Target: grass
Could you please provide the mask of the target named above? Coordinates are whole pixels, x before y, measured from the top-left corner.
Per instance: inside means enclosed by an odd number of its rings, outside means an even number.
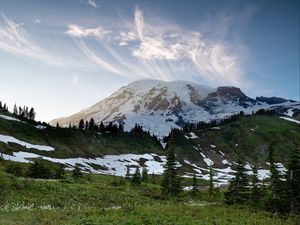
[[[188,140],[184,138],[185,133],[181,132],[181,137],[177,137],[177,144],[179,147],[179,158],[188,159],[192,161],[201,162],[201,155],[192,147],[200,145],[202,150],[211,156],[210,158],[218,164],[218,159],[213,157],[217,156],[213,151],[211,144],[216,145],[218,150],[222,150],[230,160],[235,160],[240,155],[250,162],[255,158],[260,163],[264,163],[268,157],[268,147],[271,142],[276,141],[275,147],[278,158],[278,160],[285,163],[289,156],[289,149],[291,149],[293,142],[296,141],[300,144],[300,128],[298,124],[286,121],[275,116],[246,116],[242,117],[237,120],[221,126],[219,130],[207,129],[203,129],[199,130],[195,129],[192,131],[200,138]],[[220,162],[218,166],[223,166]],[[206,165],[202,162],[202,166]],[[259,150],[262,147],[263,151]],[[266,146],[265,150],[263,146]]]
[[[293,225],[292,218],[282,218],[263,211],[258,211],[245,207],[231,207],[222,204],[222,194],[216,198],[208,196],[208,193],[202,192],[197,196],[192,196],[190,192],[186,191],[182,192],[178,197],[171,199],[165,199],[161,197],[159,183],[161,178],[157,176],[155,179],[156,184],[148,183],[144,183],[140,186],[133,186],[127,180],[112,176],[84,174],[83,177],[76,181],[71,177],[71,173],[67,172],[65,180],[47,180],[20,178],[1,172],[0,177],[9,180],[9,186],[6,190],[4,198],[0,207],[0,225],[13,225],[20,224],[24,225],[45,224],[79,224],[87,224],[91,225],[98,224],[114,224],[118,225],[123,224],[133,225],[150,224],[169,225],[174,224],[179,225],[183,224],[190,225],[197,224],[209,225],[213,224],[222,225],[228,224],[261,225],[269,224],[276,225]],[[0,168],[1,171],[6,162],[2,162]],[[184,182],[191,182],[187,178]]]
[[[51,224],[86,225],[151,225],[222,225],[264,225],[268,224],[277,225],[286,225],[293,224],[292,218],[284,219],[277,216],[273,216],[268,213],[251,211],[249,208],[239,208],[223,206],[200,206],[178,205],[160,205],[156,206],[145,206],[133,208],[109,209],[83,210],[43,210],[21,211],[13,212],[13,218],[11,212],[5,212],[1,213],[0,224],[6,225],[19,224],[26,225]]]

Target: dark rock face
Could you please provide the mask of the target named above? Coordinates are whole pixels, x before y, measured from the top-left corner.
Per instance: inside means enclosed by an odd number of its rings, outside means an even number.
[[[207,109],[212,108],[215,106],[217,106],[221,103],[222,104],[234,103],[237,105],[244,106],[242,107],[246,108],[250,105],[256,104],[258,102],[257,101],[248,97],[238,88],[234,87],[229,87],[225,86],[223,87],[218,87],[216,91],[212,93],[209,94],[206,98],[202,99],[199,103]]]
[[[262,102],[264,102],[271,105],[274,104],[279,104],[287,101],[287,100],[282,98],[276,97],[266,97],[262,96],[260,97],[256,97],[256,100]]]

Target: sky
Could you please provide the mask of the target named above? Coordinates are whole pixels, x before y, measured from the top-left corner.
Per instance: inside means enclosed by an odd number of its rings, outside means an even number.
[[[276,1],[270,0],[188,0],[135,0],[0,0],[0,101],[7,103],[12,110],[13,104],[33,106],[37,112],[37,119],[45,121],[75,113],[98,102],[128,83],[142,79],[156,79],[168,81],[177,80],[186,80],[213,87],[229,85],[239,87],[247,95],[254,98],[258,96],[278,96],[299,101],[299,10],[299,0]]]

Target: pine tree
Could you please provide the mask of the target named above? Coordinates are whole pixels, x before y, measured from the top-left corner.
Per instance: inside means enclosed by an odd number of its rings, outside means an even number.
[[[198,186],[196,174],[194,172],[193,179],[192,191],[191,189],[192,192],[192,195],[195,196],[199,194],[199,186]]]
[[[133,176],[131,180],[132,185],[140,185],[141,183],[141,176],[139,166],[138,168],[137,166],[136,171]]]
[[[34,120],[36,115],[36,114],[33,107],[32,107],[29,112],[28,118],[29,117],[28,119],[30,120]]]
[[[125,179],[130,180],[131,176],[130,172],[130,168],[128,164],[126,167],[127,167],[125,178]]]
[[[289,209],[291,215],[300,214],[300,151],[299,147],[296,142],[294,145],[292,149],[288,166],[288,187],[289,205],[290,211]]]
[[[241,204],[245,203],[248,199],[249,195],[248,184],[248,179],[246,174],[245,173],[245,169],[243,165],[243,163],[240,158],[237,163],[237,170],[235,174],[235,177],[231,180],[227,191],[224,193],[225,199],[226,204],[232,205],[233,204]]]
[[[58,168],[56,169],[55,174],[55,178],[58,179],[63,179],[65,174],[64,166],[65,167],[63,164],[60,164]]]
[[[95,131],[95,121],[93,117],[91,117],[88,125],[88,129],[92,131]]]
[[[252,170],[253,174],[251,178],[251,197],[252,205],[254,206],[258,206],[257,204],[261,202],[261,200],[262,194],[258,185],[259,182],[258,177],[258,172],[256,164],[256,162],[252,168]]]
[[[270,172],[271,173],[270,180],[271,195],[268,202],[268,206],[267,209],[273,212],[277,213],[287,213],[289,207],[288,206],[288,196],[287,187],[288,185],[279,172],[275,163],[274,155],[275,153],[274,146],[276,142],[276,141],[270,144],[269,154]]]
[[[105,127],[102,121],[101,122],[99,128],[99,130],[102,134],[105,130]]]
[[[213,165],[210,165],[209,172],[209,194],[211,197],[214,193],[214,185],[213,180],[214,172],[212,166]]]
[[[161,186],[163,195],[167,197],[175,196],[176,195],[182,190],[180,177],[178,175],[175,151],[175,131],[174,129],[171,133],[169,140],[167,152],[167,161],[164,167],[165,168],[163,176],[163,180]]]
[[[18,109],[16,103],[14,106],[13,113],[14,115],[18,115]]]
[[[82,173],[79,165],[76,163],[74,168],[73,171],[73,177],[76,181],[77,180],[81,177],[82,177]]]
[[[79,122],[78,128],[79,130],[83,130],[84,128],[84,121],[82,118]]]
[[[142,172],[142,176],[141,181],[144,182],[148,182],[148,172],[146,168],[144,167],[143,166]]]

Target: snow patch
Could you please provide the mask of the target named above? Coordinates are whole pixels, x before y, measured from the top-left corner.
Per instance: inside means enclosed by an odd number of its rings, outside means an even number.
[[[1,135],[0,133],[0,141],[6,143],[6,144],[10,143],[14,143],[25,147],[29,149],[36,149],[42,151],[52,151],[56,150],[54,148],[50,146],[38,145],[31,144],[17,139],[11,136],[5,135]]]
[[[125,176],[127,171],[127,167],[141,167],[138,162],[142,159],[146,160],[145,165],[145,169],[147,167],[148,173],[161,174],[163,173],[164,169],[163,167],[166,161],[166,157],[153,154],[132,154],[110,155],[106,155],[102,157],[92,158],[80,158],[82,157],[74,158],[67,158],[65,159],[48,157],[32,153],[24,152],[13,152],[13,155],[2,154],[4,159],[19,162],[29,163],[33,159],[39,158],[56,163],[64,164],[71,170],[77,163],[84,169],[89,170],[93,173],[106,174],[110,175]],[[93,164],[103,167],[105,169],[96,169],[92,167],[92,163]],[[160,162],[154,159],[160,157]]]
[[[300,124],[300,121],[287,117],[279,117],[279,118],[292,122],[299,124]]]
[[[47,128],[47,127],[42,125],[39,125],[35,126],[35,128],[40,129],[42,130]]]
[[[208,165],[206,166],[210,166],[214,164],[214,163],[210,158],[206,157],[206,155],[201,152],[200,153],[203,158],[203,161]]]
[[[191,136],[189,136],[185,135],[185,138],[188,139],[195,139],[199,137],[194,133],[192,132],[191,131],[189,135]]]
[[[14,121],[22,122],[20,120],[13,117],[8,116],[0,114],[0,118],[7,120]]]

